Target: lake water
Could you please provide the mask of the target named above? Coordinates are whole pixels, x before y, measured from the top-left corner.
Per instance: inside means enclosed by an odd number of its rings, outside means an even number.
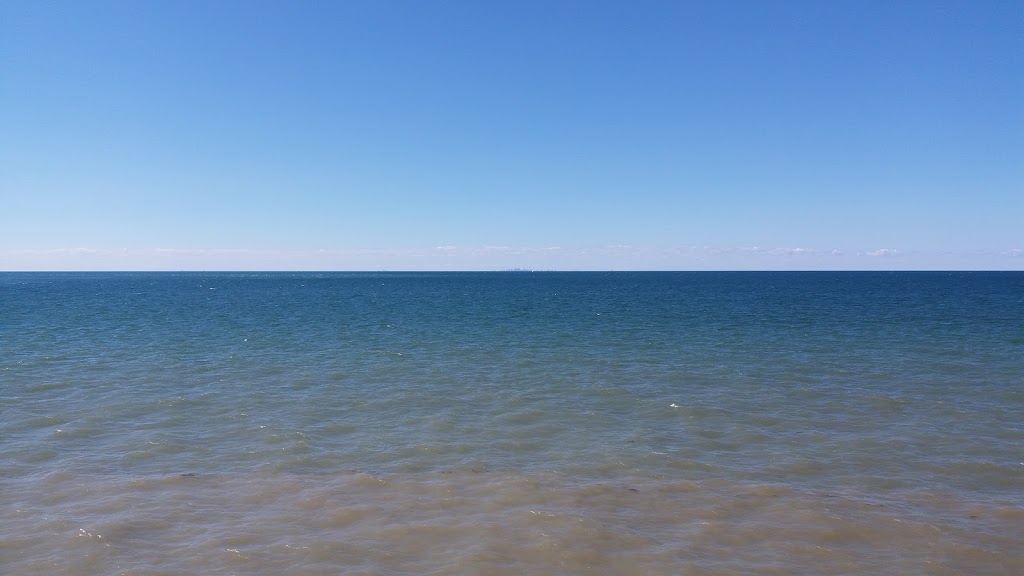
[[[644,574],[728,575],[735,574],[1024,574],[1024,273],[540,273],[0,273],[0,573],[24,575]]]

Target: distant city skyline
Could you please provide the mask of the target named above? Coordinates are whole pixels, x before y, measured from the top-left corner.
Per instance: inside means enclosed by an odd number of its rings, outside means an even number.
[[[901,270],[1024,270],[1024,6],[1015,1],[578,2],[354,1],[346,2],[3,2],[0,6],[0,270]]]

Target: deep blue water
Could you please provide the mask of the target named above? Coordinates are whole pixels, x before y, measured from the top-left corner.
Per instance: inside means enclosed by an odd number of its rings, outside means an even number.
[[[740,478],[828,488],[896,489],[922,485],[1004,496],[1022,488],[1024,415],[1024,274],[1018,273],[9,273],[0,275],[0,400],[3,467],[17,476],[57,467],[117,475],[266,470],[412,472],[454,469],[565,470],[587,476],[626,469],[676,476]]]

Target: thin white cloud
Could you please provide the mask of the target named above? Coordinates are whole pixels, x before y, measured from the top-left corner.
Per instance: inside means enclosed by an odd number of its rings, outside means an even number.
[[[799,247],[795,248],[782,248],[776,249],[771,253],[781,255],[793,256],[808,255],[814,255],[818,254],[818,250],[811,248],[804,248]]]
[[[741,253],[771,256],[796,256],[815,255],[820,254],[818,250],[812,248],[794,247],[780,247],[766,248],[758,246],[741,247],[736,250]]]
[[[35,249],[10,250],[5,253],[14,256],[38,257],[85,256],[98,254],[102,254],[107,251],[92,248],[78,247],[73,247],[69,248]]]
[[[83,247],[0,250],[0,270],[378,270],[496,270],[513,268],[559,270],[646,270],[841,269],[853,265],[860,269],[872,269],[898,262],[907,269],[960,269],[969,258],[969,268],[1019,268],[1024,257],[1024,249],[944,253],[930,252],[905,252],[890,248],[853,252],[858,257],[852,260],[834,258],[846,254],[841,250],[794,247],[688,245],[643,246],[624,244],[597,246],[521,246],[496,244],[467,246],[449,245],[397,248],[334,248],[322,247],[305,249],[187,248],[95,248]]]

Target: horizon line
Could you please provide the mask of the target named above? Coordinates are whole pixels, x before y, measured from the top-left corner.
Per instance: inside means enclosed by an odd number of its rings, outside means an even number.
[[[89,270],[0,270],[0,274],[154,274],[207,273],[214,274],[237,273],[264,274],[407,274],[411,273],[436,274],[516,274],[545,273],[735,273],[913,273],[917,272],[932,273],[1024,273],[1024,269],[964,269],[942,268],[909,268],[905,269],[828,269],[637,269],[633,270],[611,269],[499,269],[477,270],[466,269],[454,270],[430,269],[391,270],[369,269],[322,270],[310,269],[281,270],[265,269],[177,269],[141,270],[119,269]]]

